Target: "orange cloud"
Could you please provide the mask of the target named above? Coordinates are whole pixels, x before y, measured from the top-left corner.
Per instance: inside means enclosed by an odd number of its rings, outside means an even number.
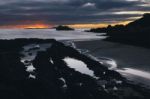
[[[37,28],[41,29],[46,28],[52,28],[54,26],[52,25],[46,24],[42,22],[30,22],[30,24],[26,24],[14,25],[10,25],[0,26],[0,28],[18,28],[22,29],[27,28]]]
[[[93,24],[79,24],[67,25],[68,26],[74,28],[98,28],[107,27],[108,25],[112,25],[113,26],[119,24],[125,25],[131,22],[132,21],[124,21],[120,22],[114,23],[111,24],[107,23]]]
[[[94,28],[105,27],[109,24],[74,24],[72,25],[66,25],[73,28]]]

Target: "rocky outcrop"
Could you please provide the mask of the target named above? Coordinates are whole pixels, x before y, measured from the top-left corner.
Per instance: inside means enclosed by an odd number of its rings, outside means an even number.
[[[150,23],[149,25],[150,18],[150,14],[144,14],[142,18],[136,20],[124,26],[125,25],[117,25],[113,26],[109,25],[108,27],[104,28],[91,29],[89,32],[103,33],[105,32],[110,37],[106,39],[109,41],[119,42],[121,43],[130,44],[140,46],[146,47],[150,48]]]
[[[0,95],[1,99],[6,99],[10,98],[19,99],[59,99],[85,99],[83,98],[90,99],[145,99],[149,99],[149,90],[143,88],[137,85],[131,84],[124,78],[118,73],[114,71],[109,69],[98,62],[84,55],[73,48],[69,46],[67,46],[62,43],[58,42],[54,40],[43,40],[31,39],[25,40],[18,40],[1,40],[0,53],[0,75],[1,79],[0,86]],[[79,71],[74,68],[69,67],[67,62],[63,59],[67,57],[78,60],[85,64],[87,68],[93,72],[95,76],[90,76]],[[30,63],[35,69],[28,71],[27,67]],[[47,47],[48,43],[51,46]],[[1,44],[7,44],[7,46]],[[33,54],[27,54],[31,52]],[[82,70],[82,65],[81,68]]]
[[[56,27],[56,30],[61,31],[62,30],[67,31],[74,30],[74,29],[67,26],[64,26],[60,25]]]

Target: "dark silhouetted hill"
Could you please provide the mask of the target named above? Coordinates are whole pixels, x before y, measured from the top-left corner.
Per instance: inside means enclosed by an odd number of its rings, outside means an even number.
[[[140,27],[141,28],[150,27],[150,22],[149,24],[150,20],[150,14],[144,14],[143,17],[128,24],[127,27]]]
[[[149,24],[150,20],[150,14],[144,14],[142,18],[136,20],[124,26],[125,25],[117,25],[113,26],[109,25],[109,26],[105,28],[92,29],[88,32],[94,32],[101,33],[105,32],[109,36],[106,40],[118,42],[128,44],[135,45],[139,46],[148,47],[150,48],[150,22]]]

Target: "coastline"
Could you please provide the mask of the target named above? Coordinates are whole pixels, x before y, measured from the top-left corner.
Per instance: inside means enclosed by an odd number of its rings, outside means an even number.
[[[2,85],[8,84],[10,87],[4,87],[0,91],[7,90],[4,96],[0,94],[0,96],[6,97],[8,95],[16,98],[17,96],[24,99],[28,98],[29,99],[33,99],[33,97],[37,97],[37,99],[41,99],[43,96],[47,97],[46,99],[50,97],[55,97],[55,99],[65,99],[68,97],[71,99],[76,99],[78,96],[78,99],[88,98],[89,99],[97,99],[102,98],[109,99],[113,97],[113,99],[120,99],[133,98],[137,97],[140,99],[149,99],[149,89],[144,87],[137,84],[131,83],[117,72],[113,70],[111,70],[103,64],[86,55],[86,53],[82,54],[79,50],[69,45],[66,45],[53,39],[49,40],[35,39],[18,39],[14,40],[0,40],[1,46],[1,50],[0,58],[0,62],[2,65],[0,70],[1,70],[2,81]],[[21,94],[26,94],[22,98]],[[8,53],[4,53],[5,50]],[[84,92],[86,94],[80,94]],[[13,87],[15,89],[10,89]],[[90,42],[92,41],[87,41]]]
[[[91,54],[94,56],[98,58],[101,57],[106,57],[116,60],[120,66],[120,67],[125,66],[123,65],[124,63],[126,67],[128,65],[137,65],[137,64],[145,66],[148,65],[150,65],[149,59],[150,57],[150,53],[148,48],[139,47],[125,44],[111,42],[107,41],[99,40],[91,40],[89,41],[74,41],[75,45],[76,45],[77,49],[81,49],[88,50],[87,54],[88,53]],[[145,70],[146,70],[150,71],[147,67]]]
[[[90,41],[75,41],[76,50],[77,49],[85,51],[85,54],[91,55],[99,61],[104,62],[104,66],[105,65],[109,68],[111,68],[123,75],[125,77],[132,82],[140,84],[140,83],[144,85],[145,87],[149,87],[150,89],[150,77],[149,79],[150,73],[150,68],[149,70],[150,62],[149,63],[150,54],[149,49],[146,48],[129,45],[122,44],[118,43],[111,42],[100,40],[94,40]]]
[[[103,41],[106,41],[115,43],[119,43],[128,45],[140,47],[147,48],[149,49],[150,47],[149,39],[139,39],[131,38],[133,39],[130,38],[129,40],[129,37],[116,37],[110,36]],[[140,38],[140,37],[139,36],[139,38]]]

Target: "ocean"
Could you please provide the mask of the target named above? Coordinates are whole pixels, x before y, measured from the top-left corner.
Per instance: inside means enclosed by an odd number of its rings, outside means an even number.
[[[107,37],[105,36],[99,36],[95,33],[82,32],[85,30],[81,29],[78,29],[74,31],[57,31],[54,29],[0,29],[0,39],[9,39],[24,38],[32,38],[47,39],[65,40],[81,40],[96,39],[103,39]]]

